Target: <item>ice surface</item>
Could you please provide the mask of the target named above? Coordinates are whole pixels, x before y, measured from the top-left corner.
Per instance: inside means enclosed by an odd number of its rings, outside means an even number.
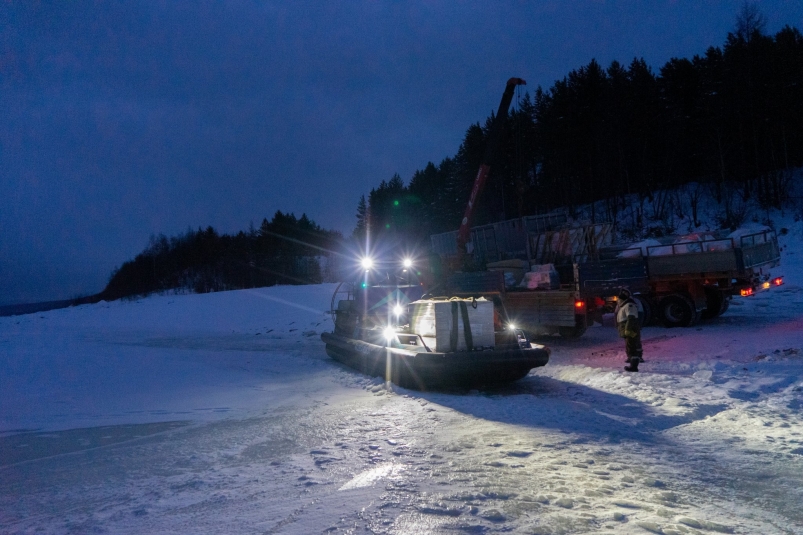
[[[551,363],[510,386],[485,391],[422,393],[387,386],[381,378],[366,377],[329,360],[317,335],[332,324],[327,312],[334,286],[278,287],[203,295],[156,296],[141,300],[103,303],[0,320],[0,533],[447,533],[724,533],[803,534],[803,268],[803,222],[783,221],[788,233],[780,237],[786,285],[733,302],[727,314],[691,329],[644,329],[645,361],[638,374],[624,374],[624,347],[609,318],[577,340],[539,339],[552,348]]]

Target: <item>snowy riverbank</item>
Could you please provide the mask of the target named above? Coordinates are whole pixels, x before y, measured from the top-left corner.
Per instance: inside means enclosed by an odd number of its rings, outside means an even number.
[[[781,237],[786,285],[750,298],[735,300],[725,316],[689,329],[646,328],[643,373],[625,374],[623,345],[610,325],[592,327],[580,340],[546,339],[553,351],[551,362],[518,383],[492,391],[461,393],[425,393],[385,388],[380,381],[341,367],[326,357],[318,334],[332,325],[327,315],[333,286],[280,287],[201,295],[156,296],[136,301],[96,304],[0,320],[0,533],[65,532],[158,533],[455,533],[803,533],[803,281],[803,223],[788,222],[789,233]]]

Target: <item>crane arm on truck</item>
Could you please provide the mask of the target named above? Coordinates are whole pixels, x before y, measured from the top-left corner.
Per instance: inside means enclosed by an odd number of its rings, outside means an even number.
[[[523,79],[513,77],[508,80],[496,115],[491,126],[483,158],[472,188],[469,199],[458,233],[457,239],[458,261],[461,262],[466,252],[466,246],[470,238],[471,224],[477,201],[486,181],[492,159],[499,143],[501,125],[503,124],[508,112],[516,86],[527,84]]]

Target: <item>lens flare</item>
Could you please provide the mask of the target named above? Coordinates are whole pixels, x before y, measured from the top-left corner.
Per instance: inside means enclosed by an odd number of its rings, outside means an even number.
[[[397,336],[393,327],[388,326],[383,330],[383,334],[386,340],[391,341]]]
[[[372,268],[374,264],[372,259],[369,257],[363,257],[361,261],[361,265],[364,269],[368,270]]]

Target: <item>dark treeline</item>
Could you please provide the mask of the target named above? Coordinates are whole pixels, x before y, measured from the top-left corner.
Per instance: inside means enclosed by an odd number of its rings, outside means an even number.
[[[635,210],[638,219],[662,217],[661,193],[694,182],[707,191],[724,207],[723,225],[730,225],[728,211],[733,202],[755,201],[764,207],[780,207],[786,199],[792,169],[803,165],[803,38],[798,30],[787,26],[773,36],[764,34],[764,20],[754,4],[745,4],[722,48],[714,47],[691,59],[672,58],[656,73],[640,58],[626,66],[614,61],[606,69],[594,60],[564,77],[547,90],[538,87],[532,96],[525,94],[506,120],[502,146],[491,167],[491,173],[474,219],[474,225],[564,208],[572,212],[581,205],[592,203],[591,220],[616,221],[624,208]],[[491,118],[469,127],[456,155],[417,171],[406,186],[398,174],[371,191],[368,199],[360,198],[355,235],[362,237],[368,228],[376,239],[389,234],[408,236],[423,244],[431,233],[457,230],[482,156]],[[690,197],[691,211],[696,211],[695,196]],[[648,214],[643,213],[645,203],[653,205]]]
[[[218,234],[213,228],[189,230],[183,235],[169,238],[162,234],[151,237],[149,244],[143,252],[114,271],[107,286],[99,298],[110,299],[180,289],[199,293],[284,284],[300,284],[317,283],[329,278],[337,263],[335,254],[331,253],[343,239],[338,232],[324,230],[305,215],[300,218],[277,211],[271,221],[264,219],[260,227],[234,235]]]

